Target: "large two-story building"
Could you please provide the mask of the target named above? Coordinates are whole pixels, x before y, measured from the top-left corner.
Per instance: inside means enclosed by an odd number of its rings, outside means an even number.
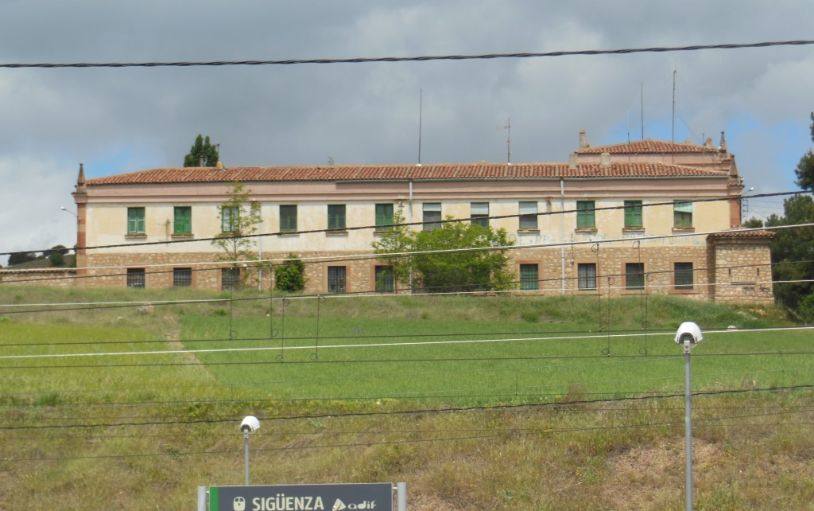
[[[415,228],[434,228],[434,222],[447,217],[464,218],[506,229],[518,246],[555,244],[510,250],[520,290],[545,293],[609,294],[671,293],[718,300],[772,300],[769,232],[730,232],[741,224],[740,195],[744,185],[722,135],[720,145],[645,140],[592,148],[581,131],[579,146],[565,163],[474,163],[260,167],[156,168],[86,180],[81,168],[74,195],[78,216],[77,270],[97,277],[82,279],[82,285],[150,287],[189,286],[218,289],[235,286],[240,268],[202,264],[217,260],[221,250],[208,241],[189,241],[216,236],[227,228],[229,212],[220,213],[234,182],[243,182],[260,209],[259,232],[281,234],[251,239],[258,257],[279,259],[293,253],[308,261],[316,257],[372,253],[371,245],[382,233],[374,227],[356,230],[347,227],[387,225],[398,210],[408,222],[428,222]],[[367,258],[344,261],[309,261],[306,265],[306,292],[393,292],[402,289],[384,262]],[[273,278],[265,271],[261,285],[267,289]],[[568,244],[620,239],[616,242]],[[144,244],[178,240],[184,243]],[[115,247],[84,250],[98,245]],[[496,220],[489,216],[514,215]]]

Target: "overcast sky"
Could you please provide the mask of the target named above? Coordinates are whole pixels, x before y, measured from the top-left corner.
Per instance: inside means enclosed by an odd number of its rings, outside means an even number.
[[[698,141],[724,130],[748,185],[762,192],[792,189],[794,164],[809,146],[808,115],[814,107],[814,46],[654,55],[572,57],[549,59],[279,67],[64,70],[0,70],[0,233],[3,251],[75,243],[74,219],[58,208],[72,205],[71,194],[80,160],[91,177],[150,167],[179,165],[197,133],[208,134],[221,145],[221,158],[227,166],[326,163],[415,162],[419,88],[424,90],[423,161],[505,161],[505,120],[511,116],[513,161],[563,161],[576,146],[578,129],[586,128],[591,144],[619,142],[639,137],[639,89],[644,84],[645,137],[670,139],[671,70],[678,69],[677,139]],[[556,1],[466,0],[442,2],[358,1],[116,1],[0,0],[0,62],[331,57],[558,50],[810,38],[814,17],[810,1]],[[752,201],[750,213],[766,214],[776,205],[771,201]]]

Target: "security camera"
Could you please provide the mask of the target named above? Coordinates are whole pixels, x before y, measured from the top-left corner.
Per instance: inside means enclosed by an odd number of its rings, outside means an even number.
[[[260,427],[260,423],[256,416],[246,416],[242,421],[240,426],[240,430],[245,433],[256,432]]]
[[[676,333],[675,340],[676,343],[682,345],[694,345],[701,342],[703,338],[702,332],[699,326],[693,322],[683,322],[679,327]]]

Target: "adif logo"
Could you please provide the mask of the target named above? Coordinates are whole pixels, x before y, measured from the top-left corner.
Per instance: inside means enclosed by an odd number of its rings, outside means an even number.
[[[346,505],[341,499],[337,499],[332,507],[332,511],[357,510],[375,510],[376,506],[375,501],[363,501],[359,503],[353,503]]]
[[[245,511],[246,506],[246,502],[244,497],[235,497],[233,500],[233,511]]]

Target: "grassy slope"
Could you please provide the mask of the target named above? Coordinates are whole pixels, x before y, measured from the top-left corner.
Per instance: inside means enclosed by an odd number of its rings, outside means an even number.
[[[571,398],[594,397],[594,393],[681,391],[681,359],[656,356],[677,351],[667,335],[610,340],[611,357],[602,356],[608,340],[529,341],[514,343],[319,350],[319,363],[310,363],[313,350],[288,350],[279,364],[278,353],[166,355],[137,360],[172,363],[268,361],[272,364],[54,369],[6,369],[0,372],[2,424],[109,422],[176,418],[239,417],[243,414],[275,415],[550,400],[562,392]],[[408,480],[415,509],[679,509],[681,494],[681,400],[581,405],[567,412],[548,409],[266,422],[253,444],[259,450],[253,463],[256,482]],[[102,458],[0,463],[0,509],[32,508],[73,509],[82,501],[91,509],[178,509],[190,507],[197,483],[240,483],[240,439],[231,423],[200,425],[0,432],[1,457],[98,456]],[[696,405],[700,509],[802,509],[814,499],[814,441],[810,437],[811,393],[698,398]],[[377,335],[405,335],[385,342],[439,340],[422,335],[468,331],[471,335],[447,338],[497,338],[565,331],[595,331],[608,321],[608,305],[595,299],[474,297],[324,299],[320,304],[320,344],[383,342]],[[316,328],[315,301],[290,301],[286,305],[284,333],[279,301],[270,319],[267,301],[242,301],[233,306],[232,341],[188,341],[229,337],[228,307],[218,304],[157,307],[139,312],[133,309],[15,315],[0,320],[0,342],[159,340],[184,340],[186,347],[281,346],[311,345]],[[696,388],[742,387],[811,382],[812,362],[809,356],[767,357],[695,357]],[[736,309],[675,299],[647,300],[647,324],[650,329],[673,329],[678,321],[692,318],[706,328],[736,325],[742,328],[789,324],[773,307]],[[62,291],[0,288],[0,303],[145,298],[197,298],[214,296],[193,292]],[[763,350],[806,350],[811,341],[811,333],[710,335],[696,353]],[[180,346],[176,341],[153,344],[70,345],[57,347],[3,347],[2,354],[163,349]],[[645,304],[633,298],[610,303],[611,327],[616,330],[642,329]],[[501,361],[327,363],[334,360],[483,357],[542,357],[552,355],[580,355],[592,358]],[[154,404],[135,407],[73,405],[127,401],[220,400],[233,398],[276,399],[251,403]],[[122,453],[215,451],[219,454],[116,459],[103,456]],[[280,399],[329,396],[392,397],[388,399],[284,401]],[[75,360],[3,361],[4,366],[76,362]],[[275,340],[242,341],[238,338],[265,338],[273,327]],[[103,362],[124,363],[134,359],[114,357]],[[628,427],[645,423],[664,424],[654,428]],[[456,438],[450,441],[424,442],[433,438]],[[340,444],[354,447],[314,448]]]

